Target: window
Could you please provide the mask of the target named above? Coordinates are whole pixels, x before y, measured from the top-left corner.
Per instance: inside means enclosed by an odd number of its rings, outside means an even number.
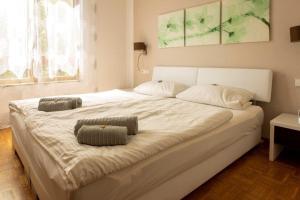
[[[79,0],[8,0],[0,0],[0,84],[11,84],[31,82],[42,82],[66,80],[74,80],[78,79],[81,54],[81,16]]]

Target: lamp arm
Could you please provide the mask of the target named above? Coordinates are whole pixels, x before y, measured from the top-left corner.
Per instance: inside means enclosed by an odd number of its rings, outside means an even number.
[[[142,71],[140,67],[140,60],[142,55],[143,57],[144,53],[140,53],[137,60],[137,66],[136,66],[139,72],[143,72]]]

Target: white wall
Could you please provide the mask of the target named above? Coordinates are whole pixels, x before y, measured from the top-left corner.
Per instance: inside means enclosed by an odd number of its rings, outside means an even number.
[[[133,81],[132,58],[133,34],[133,0],[99,0],[97,7],[98,12],[97,21],[98,36],[97,45],[97,82],[98,90],[106,90],[114,88],[126,88],[132,85]]]
[[[81,73],[81,78],[80,82],[64,83],[56,83],[12,86],[6,87],[0,87],[0,128],[8,127],[9,123],[8,112],[9,114],[8,103],[9,101],[36,97],[93,92],[99,90],[103,90],[115,88],[125,88],[131,85],[133,73],[130,73],[132,64],[132,53],[131,49],[133,38],[132,29],[133,31],[133,5],[132,0],[89,0],[84,2],[84,28],[85,32],[84,37],[84,64]]]
[[[126,60],[127,58],[127,84],[128,88],[132,88],[134,85],[134,51],[133,47],[134,39],[134,0],[126,0],[127,2],[127,15],[126,17],[127,21],[126,25],[127,29],[126,33],[127,35],[126,39],[127,41],[125,48],[125,50],[127,53]]]

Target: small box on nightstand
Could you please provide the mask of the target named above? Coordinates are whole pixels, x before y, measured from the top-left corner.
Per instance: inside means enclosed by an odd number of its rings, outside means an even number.
[[[270,161],[274,161],[280,153],[282,150],[284,146],[289,146],[295,148],[300,148],[300,125],[298,122],[298,117],[297,115],[289,114],[282,114],[270,121],[270,140],[269,159]]]

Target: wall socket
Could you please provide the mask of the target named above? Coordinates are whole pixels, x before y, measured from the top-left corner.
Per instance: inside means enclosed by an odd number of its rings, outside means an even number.
[[[300,87],[300,79],[295,79],[295,85],[296,87]]]

